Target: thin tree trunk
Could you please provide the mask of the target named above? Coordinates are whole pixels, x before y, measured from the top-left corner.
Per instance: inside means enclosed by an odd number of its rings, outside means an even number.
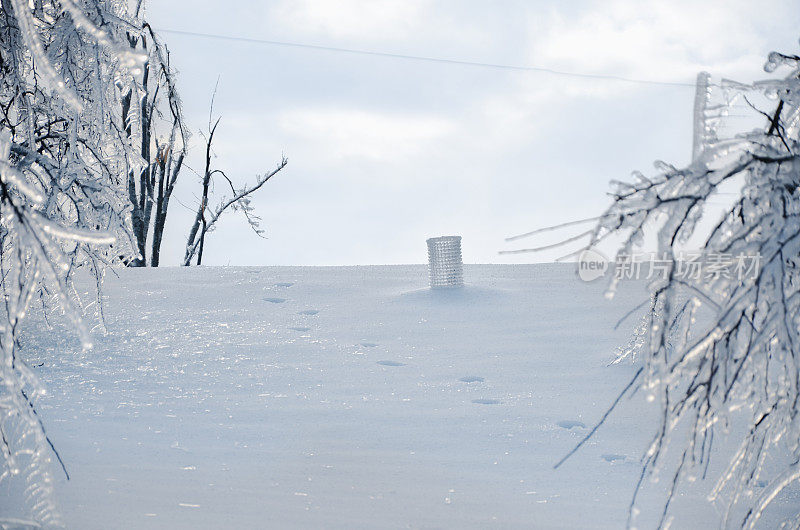
[[[137,252],[139,252],[140,256],[130,261],[128,265],[134,267],[138,267],[146,265],[143,259],[144,254],[144,250],[140,242],[139,235],[141,231],[142,218],[136,184],[135,172],[131,171],[128,174],[128,194],[129,200],[132,206],[131,218],[132,230],[137,243]],[[127,137],[131,137],[131,128],[129,120],[129,116],[132,97],[132,89],[122,97],[122,119]]]
[[[199,248],[198,252],[197,265],[201,265],[204,245],[204,242],[207,229],[207,222],[203,214],[202,225],[202,229],[200,237],[200,241]]]
[[[184,157],[184,153],[180,153],[178,159],[173,167],[171,161],[166,162],[159,186],[159,195],[155,220],[153,230],[153,237],[151,255],[151,265],[158,268],[160,259],[160,251],[171,195],[181,169]]]
[[[205,233],[205,212],[208,202],[208,196],[212,170],[210,169],[211,155],[211,148],[214,134],[219,122],[219,118],[210,131],[206,146],[206,160],[205,171],[203,181],[203,189],[199,207],[187,241],[187,245],[184,260],[184,266],[190,266],[194,254],[193,250],[195,246],[198,232],[203,225],[203,230],[200,236],[201,249],[198,258],[198,264],[200,264],[200,257],[202,253],[202,244]]]
[[[162,215],[164,204],[165,185],[166,171],[166,153],[158,153],[157,174],[156,180],[158,185],[158,192],[155,198],[155,205],[156,209],[153,230],[153,238],[151,252],[151,266],[158,267],[160,256],[161,232],[158,227],[163,225]]]

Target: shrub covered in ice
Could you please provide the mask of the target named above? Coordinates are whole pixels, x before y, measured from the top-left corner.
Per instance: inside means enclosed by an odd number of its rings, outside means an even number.
[[[701,111],[720,115],[736,104],[763,116],[765,127],[728,137],[716,133],[714,119],[703,120],[693,163],[684,169],[657,162],[658,173],[650,178],[636,172],[633,182],[614,182],[613,202],[592,234],[590,247],[613,235],[625,235],[617,257],[628,255],[645,241],[645,233],[656,232],[657,253],[672,259],[665,277],[652,283],[644,340],[635,341],[639,361],[644,365],[635,382],[661,404],[660,423],[645,457],[643,474],[667,472],[668,496],[660,524],[668,523],[670,503],[683,480],[704,475],[710,458],[724,458],[728,464],[709,497],[726,505],[724,525],[753,526],[767,506],[787,486],[800,478],[800,214],[800,57],[772,52],[764,68],[770,73],[782,65],[790,70],[786,78],[765,80],[748,85],[724,81],[715,87],[723,96],[723,103],[712,109],[704,103],[702,90],[699,96]],[[752,275],[729,274],[688,276],[677,274],[679,250],[697,239],[704,251],[724,256],[759,256],[759,265]],[[719,219],[706,219],[710,201],[727,185],[741,191]],[[714,442],[720,435],[737,438],[738,448],[733,454],[716,452]],[[788,453],[781,472],[768,472],[763,462],[770,456],[775,464]],[[617,280],[612,280],[608,295],[613,295]],[[800,512],[792,525],[800,525]]]
[[[48,311],[59,307],[70,318],[85,347],[91,347],[90,335],[82,317],[82,303],[71,283],[75,272],[84,268],[100,280],[104,266],[131,255],[130,220],[125,175],[142,161],[123,134],[127,124],[121,121],[121,87],[129,84],[145,59],[127,46],[127,36],[142,32],[142,24],[127,2],[112,0],[35,0],[11,0],[3,3],[3,16],[0,22],[0,259],[4,308],[0,317],[0,481],[15,476],[25,480],[30,516],[39,524],[52,527],[60,524],[50,496],[53,479],[50,461],[53,457],[65,468],[36,410],[36,400],[42,391],[18,344],[20,323],[33,303]]]

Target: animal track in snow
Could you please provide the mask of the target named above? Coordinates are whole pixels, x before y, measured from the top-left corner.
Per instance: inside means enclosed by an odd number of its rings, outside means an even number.
[[[405,363],[397,362],[398,361],[384,360],[380,360],[382,361],[377,361],[377,364],[384,366],[397,367],[401,366],[405,366]]]
[[[491,399],[475,399],[471,402],[476,404],[491,405],[501,404],[501,400]]]
[[[277,304],[286,302],[288,300],[284,298],[274,298],[269,297],[263,299],[268,302]]]
[[[308,309],[306,310],[302,310],[298,312],[298,314],[303,315],[315,315],[319,313],[319,310],[313,309]]]
[[[276,287],[280,287],[287,288],[292,286],[295,284],[292,282],[279,282],[275,284]]]
[[[483,377],[475,376],[464,376],[466,377],[462,377],[458,380],[461,382],[470,383],[480,382],[484,382],[484,378]]]
[[[305,332],[310,331],[311,328],[307,327],[299,326],[295,326],[297,327],[290,327],[289,329],[300,332]]]
[[[557,422],[558,426],[565,429],[570,430],[574,428],[580,428],[585,429],[586,425],[580,421],[570,420],[564,420]]]
[[[369,342],[361,342],[360,344],[362,347],[369,348],[377,347],[378,345],[377,343]]]

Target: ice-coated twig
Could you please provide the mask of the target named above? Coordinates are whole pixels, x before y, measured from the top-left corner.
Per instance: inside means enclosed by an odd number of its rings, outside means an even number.
[[[552,244],[545,245],[533,248],[529,248],[512,250],[507,250],[499,251],[499,254],[509,254],[532,253],[558,248],[586,237],[593,235],[594,231],[592,230],[588,230],[577,235]]]
[[[254,232],[259,236],[263,235],[259,223],[260,219],[253,212],[253,208],[250,203],[251,196],[263,186],[268,181],[286,167],[288,159],[282,155],[281,160],[275,169],[262,175],[257,175],[254,184],[236,189],[224,171],[217,169],[212,169],[212,152],[213,140],[221,118],[213,122],[213,106],[217,90],[216,86],[213,93],[209,114],[208,131],[205,144],[205,169],[202,179],[202,193],[195,217],[191,226],[185,249],[183,261],[183,266],[189,266],[196,257],[197,266],[202,263],[205,240],[208,233],[214,230],[220,217],[229,209],[242,211]],[[222,175],[230,185],[232,192],[232,196],[228,198],[223,198],[215,209],[211,210],[209,206],[211,188],[213,183],[213,177],[218,174]]]
[[[626,393],[630,390],[639,378],[644,368],[640,367],[636,372],[627,385],[623,389],[611,405],[587,435],[582,438],[577,445],[553,466],[554,470],[558,468],[568,459],[580,449],[598,430],[613,411]]]
[[[554,231],[564,228],[578,225],[597,222],[600,218],[598,217],[593,217],[576,221],[571,221],[551,226],[538,229],[518,235],[507,237],[504,241],[510,242],[547,232]]]

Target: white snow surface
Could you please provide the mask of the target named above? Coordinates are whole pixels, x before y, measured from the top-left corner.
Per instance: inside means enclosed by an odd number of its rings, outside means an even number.
[[[321,528],[623,528],[657,410],[639,393],[627,398],[588,444],[556,471],[553,467],[593,426],[636,371],[631,363],[608,366],[639,318],[629,318],[615,331],[617,321],[647,297],[642,283],[624,283],[613,302],[603,298],[603,282],[581,283],[572,265],[465,265],[465,288],[430,291],[426,266],[126,269],[107,276],[104,288],[107,335],[97,330],[95,348],[84,353],[66,325],[56,321],[50,331],[40,316],[32,314],[21,344],[29,362],[36,367],[48,392],[36,405],[72,477],[57,476],[56,493],[67,527],[80,529]],[[676,498],[676,528],[717,526],[719,516],[701,493],[707,485]],[[644,507],[635,521],[648,528],[660,517],[660,499],[643,497]],[[13,512],[8,480],[0,493],[0,512]]]

